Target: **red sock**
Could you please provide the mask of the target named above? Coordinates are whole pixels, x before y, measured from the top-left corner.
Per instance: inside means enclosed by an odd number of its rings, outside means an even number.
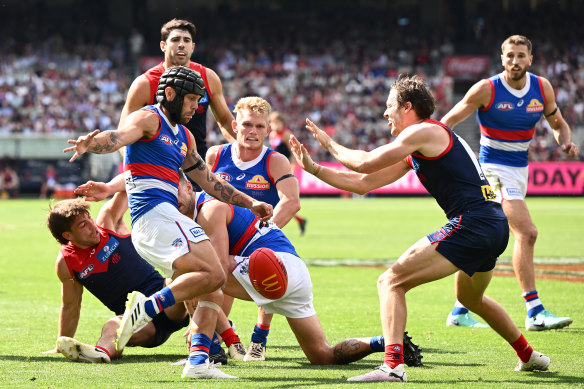
[[[403,356],[403,346],[400,344],[393,344],[389,345],[386,345],[385,348],[384,363],[393,369],[398,365],[404,363]]]
[[[533,349],[526,340],[522,334],[517,340],[510,344],[514,349],[521,360],[524,363],[528,362],[533,352]]]
[[[111,356],[108,350],[105,348],[101,346],[95,346],[95,348],[99,349],[105,352],[108,356],[109,357],[111,358]]]
[[[295,215],[294,217],[299,223],[300,221],[300,223],[304,221],[304,218],[303,218],[299,216]]]
[[[224,342],[227,347],[234,343],[241,343],[241,341],[237,334],[235,333],[231,327],[230,327],[222,333],[220,335]]]

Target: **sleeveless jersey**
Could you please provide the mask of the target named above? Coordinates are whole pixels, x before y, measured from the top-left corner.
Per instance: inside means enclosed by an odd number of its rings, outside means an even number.
[[[480,163],[492,163],[515,167],[528,167],[528,148],[534,133],[534,127],[541,117],[544,109],[545,101],[541,79],[532,73],[527,73],[527,80],[523,89],[517,90],[509,86],[505,80],[503,74],[496,75],[488,79],[491,86],[491,101],[487,106],[477,111],[480,127],[481,135],[479,159]]]
[[[227,227],[229,238],[229,253],[233,255],[248,256],[252,254],[256,249],[264,247],[272,249],[275,252],[287,252],[299,257],[291,243],[281,230],[272,222],[263,223],[260,227],[260,221],[249,209],[231,205],[232,213],[232,218]],[[218,201],[203,191],[197,198],[197,212],[207,201]]]
[[[283,133],[278,133],[274,131],[271,131],[269,135],[269,143],[271,148],[280,153],[284,155],[285,157],[290,158],[291,154],[291,153],[288,147],[284,141],[283,143],[282,134]]]
[[[427,190],[436,200],[445,213],[448,219],[472,210],[494,210],[502,215],[501,205],[494,201],[495,196],[474,154],[466,142],[460,138],[446,126],[440,122],[428,118],[424,122],[438,125],[450,134],[450,145],[437,157],[426,157],[413,152],[407,159],[408,164],[414,169],[420,181]]]
[[[240,191],[258,200],[263,201],[275,207],[280,200],[278,194],[273,177],[269,175],[269,167],[270,157],[275,151],[264,146],[262,151],[258,157],[252,161],[244,162],[238,159],[233,150],[234,144],[222,145],[219,149],[214,164],[210,170],[215,173]]]
[[[204,96],[200,99],[198,108],[193,116],[186,126],[194,136],[196,142],[198,154],[204,159],[207,151],[206,136],[207,132],[206,127],[206,122],[207,112],[212,99],[212,95],[207,78],[207,68],[200,64],[189,61],[189,67],[193,70],[197,71],[201,76],[204,82],[206,91]],[[163,61],[160,64],[150,69],[144,73],[150,84],[151,98],[151,104],[157,104],[155,98],[160,78],[165,70]]]
[[[117,315],[124,313],[127,293],[137,290],[147,296],[151,295],[161,289],[164,285],[164,278],[149,264],[138,255],[131,241],[131,235],[120,235],[98,226],[101,241],[98,245],[83,249],[77,247],[71,242],[61,246],[60,252],[64,258],[71,275],[101,302]]]
[[[184,127],[178,123],[173,128],[158,106],[147,106],[141,109],[152,111],[159,116],[160,126],[156,134],[149,139],[140,140],[126,147],[125,163],[124,164],[126,189],[128,193],[132,224],[142,215],[157,205],[164,202],[170,203],[178,209],[178,198],[177,200],[179,177],[178,170],[182,166],[190,144],[190,139]]]

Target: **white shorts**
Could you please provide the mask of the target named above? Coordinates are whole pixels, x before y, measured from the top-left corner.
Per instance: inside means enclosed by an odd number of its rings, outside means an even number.
[[[134,224],[132,230],[132,241],[138,254],[153,266],[161,270],[167,278],[171,278],[175,270],[173,262],[178,258],[190,251],[188,241],[196,243],[209,239],[202,228],[191,219],[178,211],[175,207],[168,203],[161,203],[140,217]]]
[[[288,284],[286,292],[280,299],[276,300],[267,299],[257,292],[254,288],[250,280],[248,271],[249,265],[249,257],[236,256],[234,259],[239,263],[233,270],[232,274],[245,289],[249,295],[257,305],[263,307],[266,313],[274,313],[282,315],[288,318],[304,318],[312,316],[316,314],[313,304],[312,284],[309,272],[304,262],[299,258],[292,254],[283,252],[276,252],[285,265],[288,276]]]
[[[528,167],[520,167],[520,168],[488,163],[481,163],[481,167],[493,190],[497,197],[497,201],[500,202],[504,199],[507,200],[524,200],[526,195],[528,176]]]

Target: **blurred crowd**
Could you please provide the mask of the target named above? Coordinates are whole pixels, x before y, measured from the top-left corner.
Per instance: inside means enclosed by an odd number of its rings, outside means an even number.
[[[240,20],[255,20],[252,11],[227,14],[197,23],[200,32],[212,30],[214,34],[195,38],[197,45],[193,59],[215,70],[221,78],[228,105],[233,106],[239,97],[255,94],[268,98],[274,109],[285,113],[288,127],[310,148],[313,141],[304,129],[304,120],[308,116],[341,143],[351,147],[369,150],[389,141],[386,120],[382,117],[389,87],[399,73],[420,74],[425,76],[437,100],[435,118],[440,119],[455,103],[454,80],[444,72],[444,58],[450,55],[480,52],[490,57],[490,69],[482,77],[500,72],[500,40],[510,34],[502,29],[505,23],[496,23],[497,13],[486,9],[483,17],[475,19],[467,37],[457,40],[446,16],[442,35],[415,26],[412,18],[402,17],[389,27],[384,19],[365,14],[330,16],[325,24],[317,16],[302,19],[302,28],[298,27],[301,13],[287,15],[287,21],[269,14],[262,16],[262,23],[248,23],[243,34],[232,26]],[[129,85],[137,73],[136,55],[146,46],[152,55],[158,55],[158,41],[146,42],[139,32],[134,31],[129,36],[99,35],[99,39],[69,43],[63,35],[55,34],[18,46],[0,43],[0,134],[53,134],[73,136],[98,128],[102,130],[116,128]],[[561,24],[554,24],[555,31],[546,31],[532,21],[537,15],[523,21],[535,24],[524,30],[533,31],[534,59],[533,72],[547,77],[553,84],[559,107],[573,130],[584,125],[584,44]],[[548,125],[543,120],[537,128],[530,155],[531,160],[557,160],[562,158]],[[220,143],[224,140],[210,114],[208,120],[209,144]],[[322,152],[315,159],[325,160],[329,157]],[[494,25],[493,29],[485,29],[484,25]]]

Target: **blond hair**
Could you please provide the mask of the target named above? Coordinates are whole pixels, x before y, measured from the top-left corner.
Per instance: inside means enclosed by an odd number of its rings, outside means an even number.
[[[256,96],[247,96],[239,99],[234,109],[234,112],[237,113],[241,112],[245,110],[249,110],[255,113],[263,115],[267,117],[271,114],[271,105],[264,99],[260,97]]]

